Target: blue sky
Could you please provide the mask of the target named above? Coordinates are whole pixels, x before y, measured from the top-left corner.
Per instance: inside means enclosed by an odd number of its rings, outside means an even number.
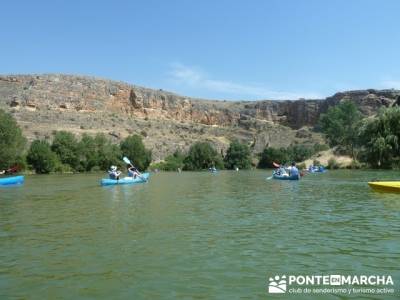
[[[368,88],[400,88],[400,1],[342,0],[329,1],[297,0],[258,0],[244,1],[212,0],[192,1],[185,0],[153,1],[80,1],[4,1],[1,6],[0,53],[0,74],[38,73],[62,73],[88,75],[117,80],[153,88],[159,88],[189,96],[216,99],[236,100],[317,98],[328,96],[338,91]]]

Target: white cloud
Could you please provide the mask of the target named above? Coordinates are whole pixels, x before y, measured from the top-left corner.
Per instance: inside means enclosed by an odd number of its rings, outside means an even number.
[[[196,68],[187,66],[180,63],[171,64],[171,69],[169,73],[170,78],[174,83],[195,89],[205,89],[211,92],[222,93],[238,98],[247,97],[261,99],[272,99],[281,100],[305,98],[309,99],[314,98],[322,98],[324,97],[316,93],[301,93],[281,91],[276,91],[268,89],[259,85],[251,85],[235,83],[230,81],[210,79],[206,73]]]

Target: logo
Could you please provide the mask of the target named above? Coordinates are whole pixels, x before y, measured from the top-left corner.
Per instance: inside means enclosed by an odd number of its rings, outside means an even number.
[[[268,286],[268,293],[273,294],[282,294],[286,293],[291,294],[322,294],[327,293],[351,295],[352,294],[394,294],[395,292],[394,284],[392,276],[388,275],[327,275],[323,274],[319,275],[291,275],[287,274],[281,276],[277,275],[269,277]]]
[[[276,275],[275,277],[270,277],[269,279],[268,292],[271,293],[285,293],[287,288],[286,276],[284,275],[280,277],[281,276]]]
[[[337,286],[341,285],[341,275],[330,275],[330,285],[333,286]]]

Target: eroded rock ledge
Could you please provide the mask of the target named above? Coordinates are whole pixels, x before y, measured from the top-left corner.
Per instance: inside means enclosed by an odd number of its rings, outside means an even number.
[[[341,92],[325,99],[274,101],[275,100],[230,102],[190,98],[161,90],[150,89],[119,82],[89,77],[54,74],[48,75],[20,75],[0,76],[0,107],[13,113],[30,139],[37,137],[51,138],[51,130],[64,129],[73,131],[79,134],[85,132],[89,133],[102,132],[108,133],[111,137],[118,140],[131,133],[139,133],[144,136],[146,144],[154,149],[155,158],[159,159],[177,148],[186,148],[194,141],[208,139],[223,151],[231,138],[238,138],[251,144],[254,152],[261,151],[266,144],[275,145],[287,145],[294,142],[317,142],[321,137],[307,129],[315,125],[321,113],[345,99],[354,101],[365,115],[374,114],[381,106],[390,106],[400,101],[400,90],[365,90]]]

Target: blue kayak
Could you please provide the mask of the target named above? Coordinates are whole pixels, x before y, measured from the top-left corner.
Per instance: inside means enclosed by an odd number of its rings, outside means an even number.
[[[299,180],[300,178],[300,176],[298,175],[290,176],[286,176],[278,175],[274,173],[273,176],[274,179],[283,180]]]
[[[149,177],[149,173],[142,173],[140,177],[138,175],[136,178],[130,177],[126,177],[119,179],[120,180],[106,178],[101,180],[101,184],[102,186],[115,185],[127,184],[142,183],[147,182],[147,181]]]
[[[318,166],[320,167],[310,167],[308,170],[308,172],[313,173],[325,173],[326,171],[326,169],[322,166]]]
[[[5,185],[13,185],[22,184],[24,181],[24,176],[14,176],[10,177],[0,178],[0,186]]]

